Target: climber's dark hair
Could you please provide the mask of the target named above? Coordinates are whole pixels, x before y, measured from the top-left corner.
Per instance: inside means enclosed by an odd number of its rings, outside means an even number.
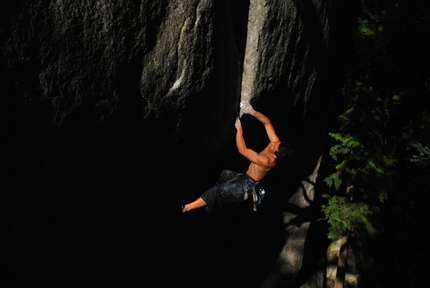
[[[283,161],[289,159],[292,154],[293,154],[293,150],[291,146],[286,142],[282,141],[281,144],[280,144],[277,152],[275,152],[277,159]]]

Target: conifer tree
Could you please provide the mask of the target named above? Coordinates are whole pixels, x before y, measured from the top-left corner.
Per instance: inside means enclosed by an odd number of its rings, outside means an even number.
[[[407,255],[393,255],[401,245],[398,237],[402,231],[409,249],[413,249],[413,239],[409,237],[410,229],[430,217],[425,215],[423,219],[415,219],[423,207],[415,201],[425,202],[428,198],[430,167],[430,113],[430,61],[429,57],[430,45],[430,3],[424,0],[404,1],[363,0],[355,37],[353,51],[349,58],[347,75],[342,91],[342,112],[338,117],[338,126],[329,135],[334,140],[334,144],[328,152],[331,158],[336,162],[335,171],[324,180],[330,188],[324,196],[326,200],[321,209],[329,223],[328,239],[336,239],[346,235],[353,236],[364,276],[365,287],[391,287],[377,285],[389,281],[398,285],[404,280],[399,276],[391,277],[390,275],[412,274],[417,272],[405,264],[410,260]],[[402,266],[406,271],[395,271]],[[381,265],[380,261],[387,261],[386,265]]]

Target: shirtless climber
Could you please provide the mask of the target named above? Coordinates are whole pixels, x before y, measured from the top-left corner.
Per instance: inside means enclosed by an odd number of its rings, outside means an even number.
[[[205,192],[196,200],[181,207],[183,213],[206,206],[207,212],[212,212],[227,205],[244,201],[252,196],[254,203],[254,210],[256,210],[256,203],[260,202],[259,196],[256,192],[256,187],[260,182],[276,164],[278,160],[285,160],[289,158],[292,153],[291,147],[285,142],[280,141],[269,118],[253,109],[252,105],[247,102],[242,101],[240,104],[241,108],[241,113],[250,114],[264,124],[270,142],[266,148],[258,154],[254,150],[247,148],[244,138],[240,119],[236,118],[235,126],[237,131],[236,136],[236,142],[239,153],[251,161],[247,171],[242,174],[228,170],[223,170],[218,180],[217,184]]]

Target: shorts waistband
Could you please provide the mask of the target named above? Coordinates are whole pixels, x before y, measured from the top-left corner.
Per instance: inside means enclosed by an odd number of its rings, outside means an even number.
[[[257,181],[247,174],[247,171],[244,171],[242,175],[250,182],[250,184],[256,185],[261,184],[259,183],[261,182]]]

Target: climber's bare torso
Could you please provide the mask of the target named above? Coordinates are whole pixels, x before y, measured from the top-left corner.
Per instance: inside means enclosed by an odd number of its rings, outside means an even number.
[[[257,157],[258,161],[254,162],[251,161],[247,171],[247,174],[256,181],[260,182],[276,164],[276,157],[274,153],[278,150],[280,142],[270,142],[264,150],[259,153]]]
[[[263,123],[270,142],[264,150],[259,153],[253,150],[248,148],[243,137],[243,132],[241,122],[238,117],[235,123],[236,130],[236,142],[239,153],[245,157],[251,162],[246,173],[258,183],[266,176],[273,167],[275,167],[277,158],[275,154],[278,150],[281,143],[276,133],[270,120],[266,116],[259,112],[255,111],[249,103],[243,106],[241,101],[241,111],[246,114],[250,114]],[[196,209],[207,206],[207,203],[206,203],[201,196],[194,201],[181,207],[183,213]]]

